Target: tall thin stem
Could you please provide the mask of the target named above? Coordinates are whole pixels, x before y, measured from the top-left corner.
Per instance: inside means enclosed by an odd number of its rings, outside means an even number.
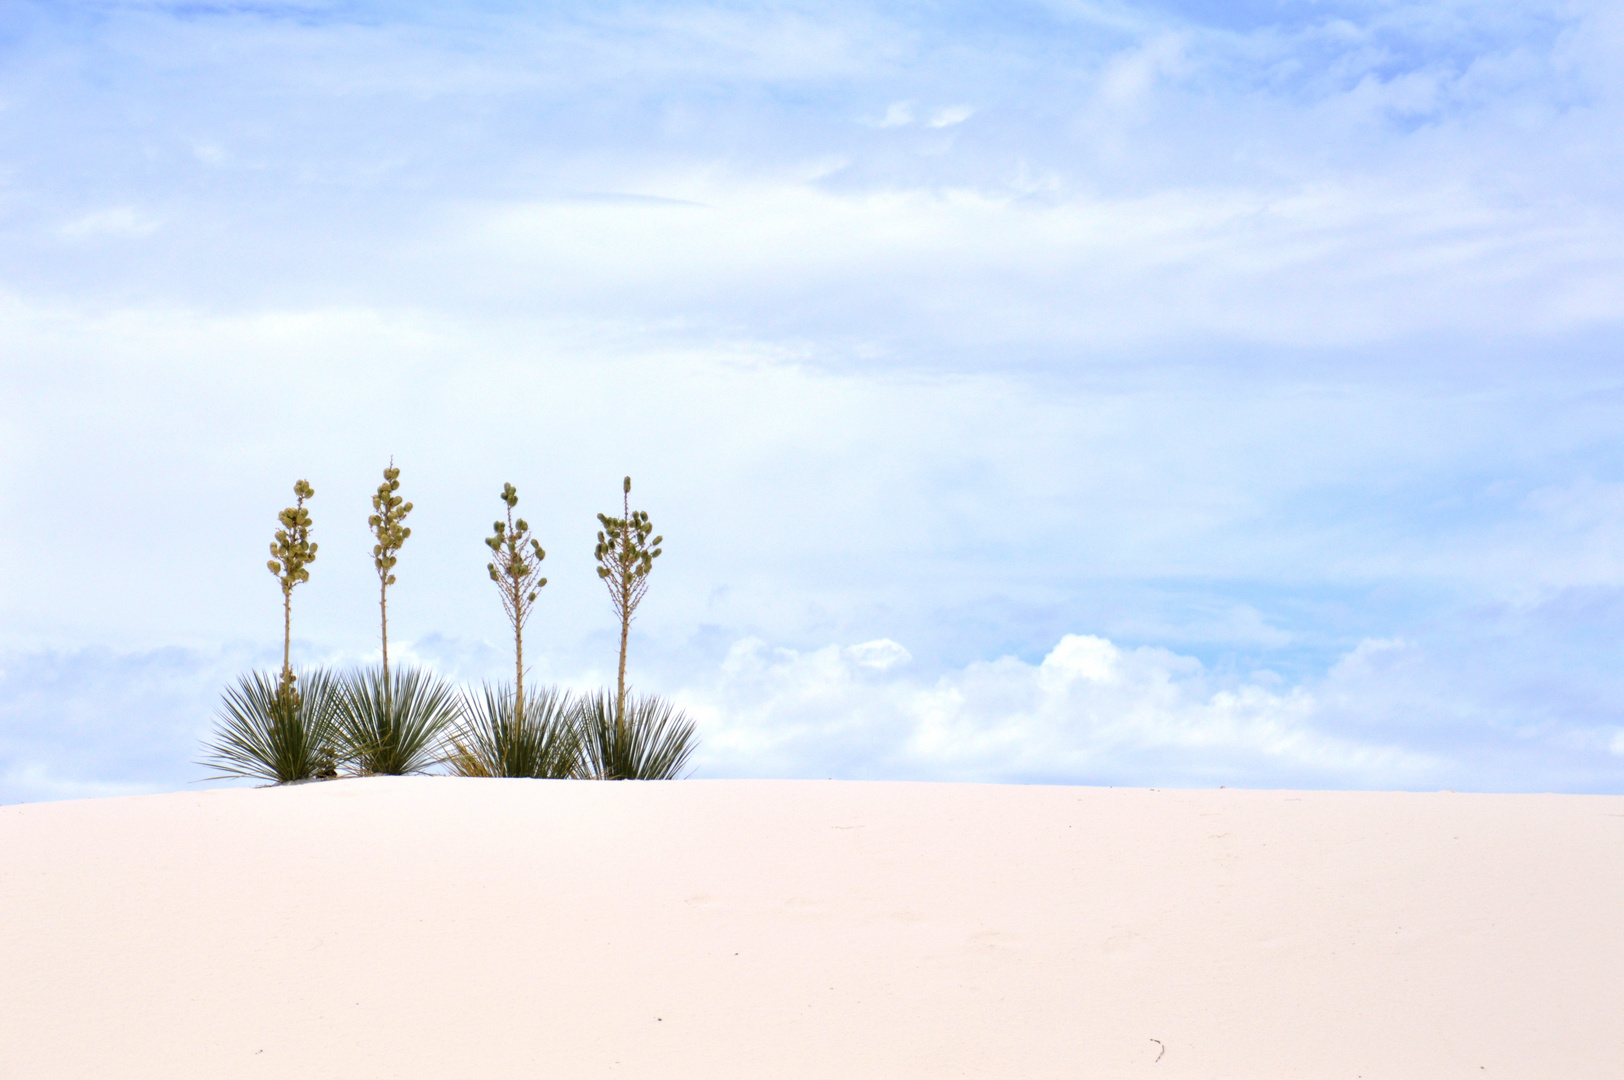
[[[284,689],[293,682],[290,660],[291,620],[291,587],[284,587],[284,661],[282,673],[282,684]]]
[[[411,529],[403,523],[414,507],[395,494],[400,486],[399,471],[392,458],[383,472],[383,482],[372,497],[373,514],[368,518],[368,524],[376,539],[373,553],[375,566],[380,579],[380,618],[383,678],[386,702],[392,702],[387,643],[387,588],[397,581],[392,571],[398,561],[397,553],[411,534]]]
[[[281,679],[282,693],[287,694],[291,692],[295,678],[291,669],[291,593],[295,586],[309,579],[308,564],[316,559],[318,545],[308,539],[311,526],[310,514],[304,508],[304,501],[315,494],[307,481],[301,479],[294,484],[295,504],[278,513],[278,521],[282,527],[275,532],[270,552],[273,557],[266,566],[277,577],[284,595],[284,661]]]
[[[387,608],[386,604],[387,590],[387,582],[380,585],[380,600],[382,639],[382,667],[385,686],[389,687],[389,661],[387,647]]]
[[[520,617],[514,618],[516,667],[514,720],[516,724],[524,715],[522,627],[524,607],[522,603],[523,584],[518,577],[509,577],[514,612],[521,612]],[[509,535],[513,535],[512,507],[508,508]]]
[[[601,526],[594,551],[598,575],[605,583],[613,607],[620,620],[620,645],[614,701],[615,721],[618,728],[626,712],[626,668],[629,643],[629,629],[637,607],[647,587],[647,578],[655,558],[661,554],[662,537],[655,537],[651,544],[647,538],[652,529],[647,514],[641,511],[633,513],[629,505],[631,477],[623,478],[623,518],[616,519],[600,513],[598,517]]]
[[[623,724],[625,713],[625,674],[628,650],[629,628],[632,615],[632,605],[623,601],[620,606],[621,622],[620,647],[617,682],[616,721],[617,725]],[[630,555],[631,531],[629,527],[622,533],[621,571],[623,578],[623,590],[630,587],[628,564]],[[629,483],[623,487],[623,519],[629,526],[631,519],[629,508]]]
[[[498,586],[503,605],[512,623],[515,637],[515,675],[513,709],[515,720],[525,715],[523,679],[524,669],[522,630],[540,589],[547,584],[547,579],[537,574],[546,554],[538,541],[531,537],[528,523],[522,518],[515,519],[513,511],[518,501],[517,491],[510,483],[505,485],[501,496],[506,506],[506,524],[501,519],[493,523],[493,535],[484,540],[495,556],[495,560],[487,565],[489,576]]]

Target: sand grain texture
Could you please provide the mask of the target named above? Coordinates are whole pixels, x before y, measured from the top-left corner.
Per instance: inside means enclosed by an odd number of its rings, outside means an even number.
[[[936,1077],[1383,1080],[1606,1078],[1624,1076],[1624,797],[1144,790],[927,784],[737,781],[618,784],[437,778],[376,779],[0,808],[0,1078],[184,1078],[914,1078]]]

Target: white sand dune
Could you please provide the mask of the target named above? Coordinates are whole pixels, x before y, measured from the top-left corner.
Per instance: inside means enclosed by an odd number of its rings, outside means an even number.
[[[437,778],[380,779],[0,808],[0,1078],[702,1078],[1365,1078],[1608,1078],[1624,1077],[1624,797],[1144,790],[884,783],[701,781],[619,784]]]

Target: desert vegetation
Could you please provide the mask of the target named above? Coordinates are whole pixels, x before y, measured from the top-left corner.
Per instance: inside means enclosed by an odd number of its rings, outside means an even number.
[[[388,649],[388,589],[397,582],[398,555],[412,531],[403,522],[414,506],[398,494],[400,470],[391,461],[383,472],[383,480],[372,497],[373,512],[366,521],[374,539],[373,562],[379,581],[381,664],[377,667],[348,672],[342,677],[337,730],[342,760],[352,773],[367,775],[400,775],[425,771],[439,761],[442,737],[458,718],[457,691],[431,673],[416,669],[390,669]]]
[[[305,502],[314,496],[314,489],[302,478],[294,484],[295,504],[280,511],[270,550],[272,559],[266,564],[283,592],[284,644],[282,669],[274,679],[263,672],[250,672],[240,677],[236,686],[226,689],[214,736],[205,742],[203,762],[219,771],[211,777],[246,776],[283,783],[336,776],[339,757],[338,717],[343,695],[340,676],[319,668],[296,676],[291,664],[291,604],[294,588],[310,580],[308,566],[316,560],[318,545],[310,539],[313,522]]]
[[[629,632],[637,608],[647,591],[654,560],[662,554],[663,536],[649,537],[653,530],[648,513],[630,509],[631,477],[624,479],[622,517],[616,518],[600,513],[595,555],[598,576],[604,582],[620,628],[616,693],[611,702],[606,692],[585,697],[578,712],[585,774],[601,779],[656,779],[679,773],[692,751],[693,726],[678,710],[658,697],[629,698],[626,677]]]
[[[676,706],[654,695],[636,696],[627,682],[627,655],[631,626],[662,543],[645,511],[630,509],[631,477],[623,480],[621,517],[599,514],[595,557],[620,629],[615,686],[576,695],[556,686],[525,687],[524,629],[548,580],[539,574],[546,552],[525,518],[515,516],[519,491],[507,482],[499,496],[505,509],[484,541],[491,554],[487,567],[513,635],[514,679],[461,689],[431,671],[389,660],[389,603],[401,552],[412,530],[403,523],[414,507],[400,495],[400,471],[391,460],[371,501],[372,558],[379,582],[380,663],[344,671],[320,666],[294,672],[291,661],[293,588],[308,581],[317,550],[306,502],[315,492],[306,480],[295,483],[295,504],[279,512],[269,565],[283,593],[283,662],[280,672],[248,672],[227,688],[201,762],[215,770],[209,778],[245,777],[281,783],[367,775],[398,775],[441,771],[459,776],[622,780],[678,778],[696,747],[694,725]]]
[[[411,529],[403,524],[414,506],[395,493],[400,488],[399,471],[392,459],[383,474],[384,480],[372,497],[373,513],[368,519],[368,525],[376,540],[373,550],[375,568],[380,580],[381,664],[384,684],[389,683],[387,588],[398,580],[392,571],[398,563],[398,553],[411,534]]]

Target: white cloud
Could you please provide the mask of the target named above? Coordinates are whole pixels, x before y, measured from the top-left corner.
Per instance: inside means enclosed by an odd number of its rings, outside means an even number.
[[[889,105],[885,114],[876,122],[876,126],[883,128],[905,126],[914,123],[914,107],[912,102],[900,101]]]
[[[1104,103],[1115,109],[1134,109],[1142,106],[1164,80],[1185,73],[1189,67],[1186,57],[1187,38],[1180,34],[1162,34],[1112,58],[1101,74],[1099,94]]]
[[[150,236],[160,228],[161,221],[125,205],[96,211],[62,225],[57,232],[67,239],[79,240],[106,237],[118,239],[140,239]]]
[[[631,187],[687,202],[634,207],[558,200],[471,205],[400,263],[400,286],[453,298],[467,289],[452,279],[466,268],[501,269],[502,287],[485,292],[485,302],[624,313],[631,303],[644,318],[777,321],[790,311],[809,333],[836,322],[844,334],[898,336],[920,348],[938,340],[960,349],[1014,340],[1026,345],[1142,351],[1211,337],[1314,349],[1366,345],[1429,333],[1553,333],[1620,324],[1624,295],[1624,216],[1498,205],[1449,185],[1433,187],[1350,178],[1287,191],[1208,186],[1133,198],[1061,193],[1038,201],[1010,191],[951,187],[848,193],[786,177],[732,175],[709,170],[644,178]]]
[[[704,741],[701,760],[706,771],[734,775],[773,775],[823,767],[859,775],[895,775],[974,780],[1047,780],[1065,782],[1154,782],[1157,776],[1255,785],[1307,777],[1342,784],[1407,786],[1445,772],[1448,761],[1387,738],[1352,738],[1327,731],[1320,691],[1304,686],[1284,688],[1216,677],[1193,658],[1154,648],[1124,649],[1097,635],[1067,635],[1036,665],[1011,657],[969,665],[927,681],[875,668],[866,658],[877,643],[843,649],[833,645],[809,652],[770,648],[756,638],[736,643],[711,686],[685,688],[676,695],[700,718]],[[1333,692],[1343,699],[1372,690],[1350,678],[1351,668],[1338,673]]]
[[[885,671],[897,665],[907,663],[911,658],[909,651],[899,644],[888,639],[880,639],[848,647],[844,650],[845,656],[858,665],[880,671]]]
[[[1097,635],[1067,634],[1037,661],[1008,656],[922,673],[904,646],[889,638],[804,650],[773,647],[759,638],[737,639],[718,663],[659,664],[663,679],[650,668],[648,642],[636,643],[633,681],[677,700],[700,724],[699,776],[814,777],[1187,786],[1608,790],[1624,775],[1624,736],[1614,723],[1525,707],[1526,692],[1549,696],[1535,668],[1532,685],[1490,680],[1448,656],[1398,639],[1366,639],[1322,674],[1288,680],[1272,673],[1229,674],[1167,649],[1123,646]],[[0,653],[0,802],[181,789],[207,771],[194,763],[224,686],[249,667],[274,668],[281,649]],[[508,673],[508,643],[394,641],[396,663],[424,662],[466,685]],[[530,677],[582,691],[613,679],[613,641],[605,639],[607,663],[582,666],[580,657],[537,648]],[[296,659],[338,664],[376,662],[375,651],[314,651],[296,641]],[[1512,668],[1528,639],[1521,635],[1493,657],[1496,669]],[[1461,645],[1462,655],[1481,650],[1477,640]]]
[[[937,110],[929,121],[927,126],[934,128],[944,128],[959,124],[970,118],[974,113],[974,109],[965,105],[954,105]]]

